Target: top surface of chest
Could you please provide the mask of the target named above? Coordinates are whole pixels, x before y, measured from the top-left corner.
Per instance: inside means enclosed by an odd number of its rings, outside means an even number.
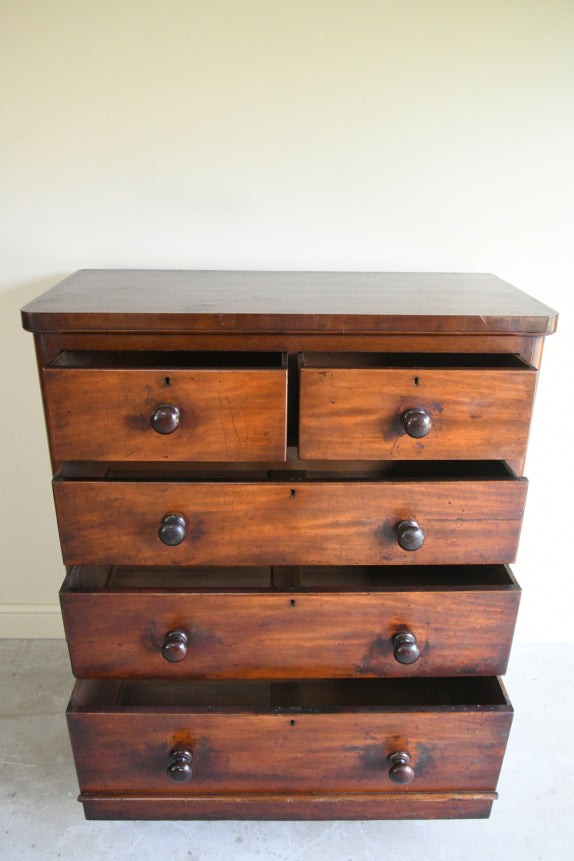
[[[517,334],[546,335],[556,330],[556,312],[492,274],[416,273],[123,270],[80,270],[22,308],[23,327],[36,332],[139,332],[289,332],[465,334]]]

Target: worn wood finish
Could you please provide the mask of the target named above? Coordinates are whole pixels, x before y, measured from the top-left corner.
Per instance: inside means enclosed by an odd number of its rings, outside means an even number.
[[[67,641],[74,673],[77,677],[186,678],[270,678],[382,676],[489,675],[505,673],[521,591],[515,582],[471,588],[444,585],[425,590],[420,585],[410,586],[407,575],[403,587],[377,587],[374,573],[372,590],[353,591],[353,569],[348,569],[347,589],[272,592],[231,586],[219,591],[204,587],[141,588],[146,579],[133,576],[130,589],[118,590],[101,588],[81,592],[64,586],[60,594]],[[395,636],[406,629],[415,637],[419,656],[413,663],[401,663],[395,657]],[[240,568],[234,576],[241,578]]]
[[[265,564],[289,565],[308,564],[474,564],[512,562],[516,553],[526,492],[525,480],[345,482],[230,482],[55,481],[53,486],[64,562],[68,564],[195,564],[234,565]],[[180,513],[187,523],[185,540],[176,547],[165,546],[157,537],[164,515]],[[412,553],[399,547],[395,527],[401,520],[416,519],[425,534],[424,545]]]
[[[406,794],[388,792],[317,793],[204,793],[197,795],[146,795],[135,793],[120,795],[112,793],[83,793],[78,797],[83,804],[87,819],[154,819],[177,820],[193,819],[212,820],[234,819],[249,820],[331,820],[444,819],[489,818],[493,801],[498,797],[496,792],[411,792]]]
[[[556,312],[493,275],[438,273],[181,271],[154,270],[80,270],[22,309],[23,327],[33,331],[153,331],[280,332],[372,332],[463,333],[467,334],[508,333],[547,334],[555,330]]]
[[[512,718],[512,709],[505,703],[483,705],[469,702],[431,706],[401,705],[401,697],[378,695],[388,701],[381,705],[347,706],[291,710],[260,705],[234,706],[218,693],[215,705],[189,705],[174,692],[168,705],[151,707],[138,703],[137,683],[131,683],[135,698],[124,705],[98,705],[97,682],[88,704],[75,707],[74,697],[82,698],[82,680],[77,685],[67,714],[81,792],[132,792],[171,793],[174,786],[167,773],[172,749],[184,749],[193,752],[192,778],[176,787],[179,794],[203,792],[252,790],[276,792],[303,791],[327,792],[336,791],[409,791],[389,778],[388,756],[398,750],[408,752],[416,776],[409,787],[416,791],[445,791],[454,785],[464,791],[495,789]],[[208,692],[201,700],[210,703]]]
[[[311,368],[301,367],[300,372],[299,453],[301,458],[326,459],[507,459],[520,458],[525,455],[536,376],[535,369],[434,368],[430,367],[397,369]],[[415,408],[423,410],[429,417],[430,429],[418,438],[408,435],[404,420],[405,413]]]
[[[490,674],[505,670],[520,590],[503,563],[515,557],[526,489],[522,474],[535,377],[545,336],[556,327],[556,313],[491,275],[343,273],[108,271],[83,270],[22,309],[24,327],[33,330],[44,402],[63,555],[70,567],[60,595],[74,671],[83,677],[75,687],[67,715],[87,818],[279,819],[488,817],[512,715],[504,690]],[[401,372],[412,371],[417,356],[416,403]],[[299,380],[298,352],[310,359]],[[335,357],[326,368],[317,363],[319,353]],[[387,354],[387,365],[377,366],[375,354]],[[268,362],[282,352],[284,363]]]
[[[52,441],[52,454],[58,460],[110,460],[114,461],[193,460],[197,461],[280,460],[285,459],[287,374],[286,369],[244,370],[182,370],[167,366],[160,369],[133,369],[49,368],[44,371],[48,422]],[[168,402],[180,411],[177,426],[171,433],[158,433],[152,426],[152,416],[159,406]]]

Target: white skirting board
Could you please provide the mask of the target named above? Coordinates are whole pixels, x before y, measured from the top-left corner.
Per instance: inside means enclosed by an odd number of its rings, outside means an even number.
[[[64,632],[59,603],[51,604],[0,604],[0,638],[39,638],[43,639],[64,638]]]

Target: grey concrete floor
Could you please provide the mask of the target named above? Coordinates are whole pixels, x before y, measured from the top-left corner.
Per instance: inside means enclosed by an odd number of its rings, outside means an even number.
[[[517,861],[574,859],[573,710],[574,645],[515,645],[505,682],[516,712],[498,789],[500,795],[489,820],[446,821],[314,822],[87,822],[76,799],[77,786],[64,716],[72,681],[65,642],[55,640],[0,640],[0,859],[127,859],[169,859],[173,861],[238,861],[272,859],[276,861],[339,861],[378,861],[392,859],[433,861],[512,858]]]

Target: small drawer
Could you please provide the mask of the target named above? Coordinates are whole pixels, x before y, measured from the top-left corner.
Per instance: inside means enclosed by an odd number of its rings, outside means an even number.
[[[301,458],[334,460],[389,459],[522,459],[525,455],[537,370],[515,355],[446,355],[312,354],[299,357],[300,381],[299,452]]]
[[[421,566],[414,569],[390,566],[279,569],[265,568],[113,568],[73,567],[60,593],[65,628],[74,674],[86,678],[318,678],[473,675],[492,675],[505,673],[521,591],[507,566]]]
[[[285,460],[286,452],[287,362],[284,354],[222,353],[146,353],[72,352],[64,351],[43,373],[46,411],[52,454],[55,461],[235,461]]]
[[[53,484],[63,557],[65,564],[172,565],[257,565],[492,564],[513,562],[516,553],[527,487],[526,479],[517,479],[498,462],[481,464],[457,463],[461,477],[456,480],[453,466],[433,463],[417,469],[416,479],[408,469],[390,468],[345,478],[311,472],[282,480],[260,478],[248,471],[233,480],[225,473],[202,480],[189,470],[169,482],[165,469],[157,479],[137,471],[130,480],[124,480],[125,469],[110,470],[103,480],[57,477]]]
[[[490,791],[495,790],[512,718],[512,708],[497,677],[479,678],[292,681],[194,682],[81,680],[76,683],[67,714],[81,793],[139,793],[187,795],[239,791],[294,792],[374,791],[395,793],[427,791]]]

